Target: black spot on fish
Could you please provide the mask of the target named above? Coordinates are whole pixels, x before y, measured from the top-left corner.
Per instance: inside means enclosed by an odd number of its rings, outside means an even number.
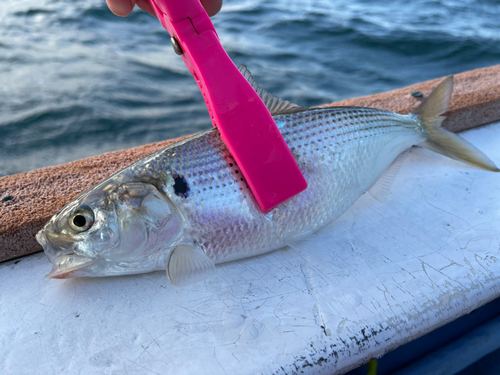
[[[419,91],[412,91],[411,94],[411,96],[419,98],[423,97],[423,93]]]
[[[2,198],[2,202],[6,202],[14,199],[13,196],[9,195],[6,196]]]
[[[185,178],[181,175],[179,175],[175,174],[174,176],[173,174],[174,179],[174,183],[173,187],[174,189],[174,193],[179,196],[185,198],[188,196],[189,191],[189,187],[187,182]]]

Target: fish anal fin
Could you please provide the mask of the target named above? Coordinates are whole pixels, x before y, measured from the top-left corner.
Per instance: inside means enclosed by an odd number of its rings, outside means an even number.
[[[260,87],[254,79],[248,69],[245,65],[242,65],[238,68],[242,74],[263,101],[266,106],[271,114],[272,115],[295,113],[309,110],[309,109],[297,105],[286,100],[280,98],[272,94],[266,90]]]
[[[172,285],[179,287],[194,283],[206,279],[214,273],[215,269],[215,264],[205,253],[201,248],[190,245],[182,244],[175,247],[170,257],[167,267],[167,275]]]
[[[368,190],[368,192],[373,198],[382,203],[386,202],[392,186],[395,179],[400,169],[408,155],[410,151],[410,148],[398,154],[398,156],[392,163],[383,173],[379,178]]]

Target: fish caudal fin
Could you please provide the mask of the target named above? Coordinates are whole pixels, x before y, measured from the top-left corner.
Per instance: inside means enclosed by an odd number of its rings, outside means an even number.
[[[471,144],[459,136],[441,127],[442,123],[445,118],[442,114],[446,112],[450,103],[453,86],[453,77],[451,76],[443,80],[421,104],[411,113],[418,117],[423,123],[427,132],[428,139],[419,145],[454,159],[473,165],[482,169],[498,172],[500,171],[492,161],[483,153]]]

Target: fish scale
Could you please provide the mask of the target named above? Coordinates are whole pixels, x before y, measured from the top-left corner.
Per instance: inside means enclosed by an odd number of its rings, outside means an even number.
[[[155,183],[168,197],[189,224],[183,235],[199,245],[211,259],[218,263],[234,260],[260,254],[285,245],[314,231],[337,218],[363,194],[402,151],[417,143],[423,138],[419,124],[413,117],[373,109],[347,108],[319,109],[300,113],[274,116],[276,123],[281,124],[280,129],[308,183],[308,189],[264,215],[259,209],[245,180],[223,142],[217,128],[204,132],[152,155],[150,159],[158,160],[159,170],[163,171]],[[172,183],[176,176],[182,176],[189,188],[186,196],[177,195]],[[132,173],[139,177],[149,175],[147,159],[133,167]]]
[[[383,200],[409,148],[417,144],[456,159],[493,172],[500,171],[488,157],[460,137],[440,127],[452,95],[453,79],[448,77],[408,116],[374,109],[347,107],[307,109],[274,96],[258,86],[244,66],[242,72],[268,107],[308,184],[307,189],[269,212],[261,212],[238,166],[226,148],[217,129],[204,132],[152,154],[107,179],[75,199],[57,213],[36,236],[54,266],[48,277],[59,278],[118,275],[140,273],[164,269],[173,285],[182,285],[207,277],[218,263],[249,257],[277,249],[322,228],[345,212],[368,188],[377,200]]]

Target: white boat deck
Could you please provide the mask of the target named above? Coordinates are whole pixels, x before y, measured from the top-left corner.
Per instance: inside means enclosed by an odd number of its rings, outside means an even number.
[[[52,268],[44,255],[40,253],[0,264],[0,371],[6,374],[261,374],[329,374],[346,371],[416,338],[500,296],[500,174],[477,170],[423,149],[413,149],[403,166],[386,203],[379,203],[366,194],[326,231],[318,235],[325,241],[319,248],[285,249],[266,255],[217,267],[216,275],[209,280],[178,290],[171,286],[163,272],[135,276],[97,279],[49,280],[42,278]],[[500,166],[500,123],[461,133]]]

